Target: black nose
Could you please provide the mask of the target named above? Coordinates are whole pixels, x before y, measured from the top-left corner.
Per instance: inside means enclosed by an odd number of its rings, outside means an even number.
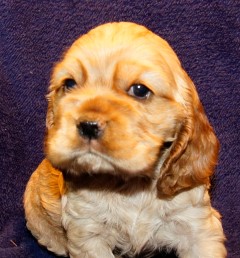
[[[95,139],[99,138],[100,134],[101,134],[101,130],[99,125],[98,122],[92,121],[83,121],[85,122],[80,122],[78,126],[77,127],[79,131],[81,136],[85,138],[91,139]]]

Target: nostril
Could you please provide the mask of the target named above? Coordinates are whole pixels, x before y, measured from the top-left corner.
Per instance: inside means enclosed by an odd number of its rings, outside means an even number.
[[[80,122],[77,126],[78,129],[81,136],[85,138],[91,139],[95,139],[99,138],[101,131],[100,127],[98,123],[99,122],[93,121],[83,121],[85,122]]]

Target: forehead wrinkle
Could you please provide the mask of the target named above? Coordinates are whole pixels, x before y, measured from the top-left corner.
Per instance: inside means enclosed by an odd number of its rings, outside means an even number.
[[[172,97],[172,92],[176,89],[175,80],[173,77],[170,69],[168,69],[168,65],[164,62],[155,60],[155,62],[150,62],[149,60],[145,60],[141,62],[137,60],[131,59],[124,59],[117,63],[116,68],[114,75],[114,80],[121,88],[125,88],[130,86],[135,83],[141,83],[148,87],[153,92],[158,95]]]
[[[134,59],[136,64],[136,65],[145,64],[159,70],[165,82],[171,81],[170,85],[175,85],[174,75],[172,74],[171,70],[176,60],[172,62],[174,58],[171,50],[168,50],[169,46],[165,41],[144,28],[140,27],[136,29],[131,27],[132,33],[123,29],[117,30],[110,26],[95,30],[95,29],[84,35],[76,41],[70,49],[69,53],[73,52],[77,59],[81,60],[86,71],[87,76],[87,81],[90,83],[108,84],[113,83],[114,79],[117,78],[117,70],[116,65],[124,59]],[[168,52],[166,57],[164,52]]]
[[[66,55],[61,62],[58,63],[55,67],[52,74],[51,84],[51,88],[56,88],[60,87],[65,79],[73,79],[79,84],[83,84],[87,77],[87,72],[84,66],[81,62],[81,61],[76,58],[72,55]]]
[[[112,85],[113,81],[114,73],[115,72],[119,54],[115,51],[109,51],[108,54],[104,55],[100,53],[96,53],[93,55],[87,55],[90,53],[83,53],[81,57],[82,68],[83,66],[85,71],[86,77],[86,84],[91,85],[103,85],[108,86]]]
[[[116,65],[116,66],[113,77],[114,79],[114,81],[124,80],[128,81],[129,80],[132,82],[137,80],[142,72],[148,69],[145,65],[134,60],[130,60],[130,59],[128,60],[120,60]]]
[[[112,85],[113,81],[113,76],[115,68],[115,62],[111,62],[107,59],[109,58],[99,58],[96,60],[89,59],[84,61],[86,61],[85,64],[87,66],[88,76],[87,83],[90,85],[106,85],[104,86],[109,87]]]
[[[107,56],[101,55],[96,51],[92,50],[91,52],[89,48],[83,48],[80,44],[80,46],[74,44],[69,50],[66,55],[63,61],[64,64],[65,62],[65,66],[69,66],[69,70],[72,70],[75,74],[75,76],[78,76],[78,73],[82,74],[83,79],[84,78],[81,83],[88,84],[93,84],[97,83],[98,84],[101,82],[108,82],[109,84],[109,76],[107,76],[113,72],[110,71],[114,68],[111,67],[113,62],[109,61]],[[75,69],[72,69],[72,63],[77,63],[78,65],[79,70]],[[113,60],[115,60],[114,57]]]
[[[98,64],[102,65],[102,60],[104,60],[106,65],[109,60],[113,61],[119,59],[116,57],[128,57],[132,55],[132,53],[137,53],[139,58],[141,56],[142,50],[147,46],[150,41],[149,38],[151,38],[152,33],[144,27],[140,26],[136,27],[134,24],[130,24],[126,27],[119,26],[118,31],[115,26],[108,25],[99,27],[98,29],[94,29],[89,32],[81,37],[73,44],[71,48],[76,50],[81,57],[81,59],[91,59]],[[131,32],[130,33],[126,28],[129,28]]]

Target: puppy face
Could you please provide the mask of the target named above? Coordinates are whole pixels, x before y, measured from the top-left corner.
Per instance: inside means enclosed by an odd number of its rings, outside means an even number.
[[[203,112],[194,86],[181,67],[178,59],[173,51],[165,41],[148,30],[144,27],[130,23],[113,23],[100,26],[78,39],[67,52],[62,60],[54,69],[48,96],[49,104],[47,119],[46,153],[48,158],[54,166],[76,175],[83,173],[108,173],[120,175],[158,177],[161,182],[170,181],[174,176],[170,174],[171,166],[183,153],[192,140],[194,133],[193,124],[200,128],[197,124],[196,113],[205,121],[207,131],[211,130]],[[184,187],[190,186],[184,182]]]

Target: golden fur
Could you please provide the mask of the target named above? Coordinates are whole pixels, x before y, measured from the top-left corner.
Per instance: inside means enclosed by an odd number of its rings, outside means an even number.
[[[102,25],[79,38],[71,47],[54,69],[48,94],[47,133],[45,142],[46,158],[32,175],[25,192],[24,202],[27,222],[27,226],[42,245],[59,255],[68,255],[75,258],[104,258],[128,256],[132,257],[144,251],[151,253],[164,247],[175,250],[180,258],[226,258],[223,233],[219,214],[211,206],[208,193],[209,183],[218,155],[218,141],[207,119],[193,83],[182,68],[176,55],[168,43],[142,26],[131,23],[122,22]],[[98,126],[98,137],[87,138],[79,133],[79,125],[86,121],[95,121]],[[142,98],[136,96],[133,85],[145,85],[150,91]],[[69,80],[72,85],[68,87]]]

